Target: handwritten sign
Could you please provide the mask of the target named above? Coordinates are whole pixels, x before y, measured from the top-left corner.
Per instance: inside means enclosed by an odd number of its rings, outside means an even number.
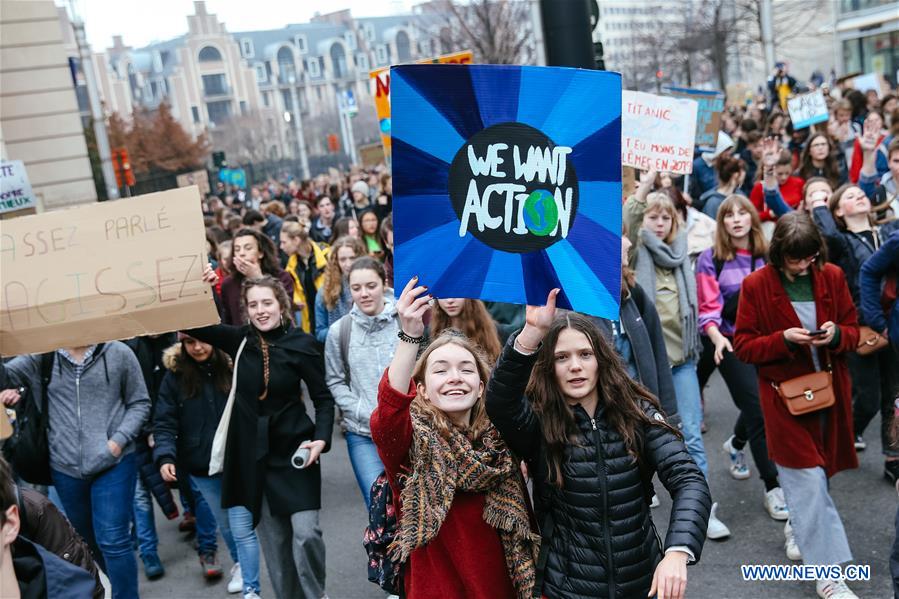
[[[391,121],[390,84],[390,66],[370,71],[370,81],[374,98],[381,139],[385,156],[390,156],[391,150]],[[415,64],[471,64],[473,60],[473,55],[471,51],[463,51],[415,61]]]
[[[206,263],[205,236],[198,188],[188,187],[124,200],[87,205],[72,209],[0,221],[0,263],[3,275],[0,285],[0,353],[5,356],[48,351],[61,347],[82,345],[213,324],[219,321],[209,286],[202,282],[202,270]]]
[[[661,96],[640,92],[622,91],[622,132],[621,161],[623,165],[631,166],[644,170],[652,169],[679,174],[692,173],[692,167],[698,107],[697,101]]]
[[[801,95],[788,99],[788,107],[789,113],[794,129],[799,130],[821,122],[827,122],[829,117],[828,108],[822,91],[818,90],[813,92]]]
[[[889,89],[889,85],[886,83],[882,74],[878,72],[872,72],[866,74],[857,76],[850,81],[853,88],[859,91],[866,92],[873,89],[881,99]]]
[[[561,288],[558,305],[589,314],[617,318],[620,293],[621,169],[619,160],[621,137],[621,81],[618,73],[551,67],[472,65],[410,65],[392,68],[395,278],[398,291],[415,274],[438,297],[461,297],[533,305],[544,303],[550,289]]]
[[[205,169],[195,171],[178,175],[177,174],[176,180],[178,187],[188,187],[194,185],[198,187],[201,194],[206,195],[212,192],[211,190],[208,173]]]
[[[665,92],[672,97],[691,99],[698,103],[695,143],[702,151],[714,151],[716,145],[721,123],[722,114],[725,104],[725,96],[723,92],[674,87],[665,87]]]
[[[29,181],[25,167],[22,161],[0,161],[0,213],[10,212],[35,207],[36,199]]]

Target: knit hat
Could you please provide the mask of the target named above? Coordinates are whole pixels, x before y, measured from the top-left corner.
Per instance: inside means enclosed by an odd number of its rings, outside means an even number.
[[[702,157],[709,162],[711,162],[718,158],[725,151],[734,147],[734,141],[726,132],[720,131],[718,135],[716,147],[714,152],[703,152]]]
[[[361,180],[356,182],[352,185],[351,190],[353,193],[358,192],[362,193],[364,196],[368,197],[369,193],[369,187],[367,183]]]

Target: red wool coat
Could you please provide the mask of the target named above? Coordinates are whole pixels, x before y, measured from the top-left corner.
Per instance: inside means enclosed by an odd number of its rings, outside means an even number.
[[[759,391],[770,458],[776,463],[789,468],[823,467],[829,477],[842,470],[857,467],[851,406],[851,382],[843,354],[854,350],[858,344],[859,332],[856,312],[842,269],[827,263],[821,271],[812,271],[818,326],[830,320],[839,326],[840,332],[839,347],[829,351],[833,368],[833,380],[836,402],[832,408],[797,417],[791,415],[772,385],[814,371],[810,349],[803,345],[792,351],[787,345],[782,333],[785,329],[802,326],[792,306],[775,267],[768,265],[744,279],[739,304],[734,341],[735,354],[741,360],[758,366]]]

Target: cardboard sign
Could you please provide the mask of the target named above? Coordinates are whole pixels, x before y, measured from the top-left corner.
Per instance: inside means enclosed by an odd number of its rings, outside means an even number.
[[[720,129],[722,114],[725,104],[725,96],[722,92],[673,87],[665,87],[666,92],[673,97],[691,99],[696,101],[698,106],[695,140],[695,145],[699,146],[702,151],[714,151],[717,143],[718,133]]]
[[[188,187],[194,185],[198,186],[200,193],[204,196],[211,193],[211,190],[208,173],[204,168],[193,172],[181,174],[176,177],[178,187]]]
[[[0,161],[0,213],[9,212],[36,207],[37,202],[22,161]]]
[[[697,101],[661,96],[640,92],[622,91],[622,131],[621,164],[645,170],[651,169],[678,174],[688,174],[692,172],[692,167],[698,107]]]
[[[390,90],[390,66],[370,71],[370,82],[373,88],[372,93],[374,97],[375,105],[384,154],[389,157],[391,152],[391,113]],[[471,51],[463,51],[420,60],[414,64],[470,64],[473,60],[473,55]]]
[[[205,235],[198,188],[188,187],[117,201],[92,204],[72,209],[45,213],[0,222],[0,263],[3,275],[0,284],[0,352],[3,356],[50,351],[59,347],[78,346],[219,323],[209,285],[202,282],[202,272],[206,262]]]
[[[726,85],[726,104],[729,106],[746,106],[752,101],[752,89],[748,84],[742,83],[735,83]]]
[[[472,65],[411,65],[392,68],[395,288],[399,293],[414,274],[438,297],[474,298],[520,304],[543,305],[550,290],[559,287],[558,306],[603,317],[617,318],[620,293],[621,175],[621,79],[618,73],[555,67]]]
[[[794,129],[799,130],[821,122],[827,122],[829,118],[829,111],[822,91],[818,90],[813,92],[793,97],[788,100],[788,107],[789,113]]]
[[[882,74],[878,72],[872,72],[862,75],[856,76],[851,82],[852,87],[857,90],[863,92],[870,90],[874,90],[881,99],[889,90],[889,86],[885,81]]]

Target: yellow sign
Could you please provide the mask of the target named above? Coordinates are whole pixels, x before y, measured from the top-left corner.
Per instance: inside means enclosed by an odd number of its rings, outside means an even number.
[[[390,107],[390,67],[385,67],[370,72],[370,82],[373,87],[372,93],[374,97],[381,138],[385,155],[389,156],[391,150]],[[473,60],[473,53],[468,50],[427,59],[417,60],[415,64],[471,64]]]

